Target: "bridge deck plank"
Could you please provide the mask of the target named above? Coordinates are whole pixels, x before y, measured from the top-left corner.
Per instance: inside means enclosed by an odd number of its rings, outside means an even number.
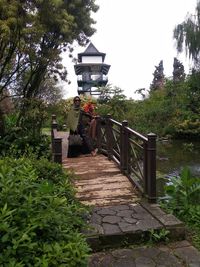
[[[89,155],[75,158],[67,158],[63,159],[63,164],[64,168],[72,170],[76,175],[74,183],[75,187],[77,191],[76,196],[81,202],[88,205],[103,206],[108,205],[125,204],[137,202],[140,198],[139,192],[133,186],[125,175],[121,174],[119,169],[117,165],[113,162],[108,160],[104,155],[97,155],[96,157],[88,156]]]

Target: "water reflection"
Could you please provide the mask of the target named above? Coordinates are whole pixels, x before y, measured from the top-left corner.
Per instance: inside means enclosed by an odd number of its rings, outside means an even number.
[[[175,140],[171,141],[163,141],[157,142],[157,192],[158,196],[163,196],[164,194],[163,190],[164,186],[167,182],[167,177],[174,176],[178,177],[182,169],[186,166],[190,168],[192,175],[197,176],[195,177],[200,177],[200,142],[195,141],[191,143],[183,140]]]
[[[190,169],[193,175],[200,177],[200,142],[194,141],[196,142],[187,142],[183,140],[172,140],[174,141],[157,142],[157,170],[162,173],[169,175],[174,173],[180,173],[180,171],[183,167],[188,166]]]

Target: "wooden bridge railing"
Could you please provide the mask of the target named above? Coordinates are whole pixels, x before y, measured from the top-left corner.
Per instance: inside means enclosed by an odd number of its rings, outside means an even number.
[[[114,160],[118,165],[122,172],[131,180],[144,195],[148,198],[149,202],[156,202],[156,135],[150,132],[146,137],[128,127],[128,122],[124,121],[120,123],[114,120],[109,116],[108,116],[104,118],[98,118],[97,129],[97,143],[99,151],[104,154],[108,156],[108,158]]]
[[[127,121],[120,123],[114,120],[109,116],[105,117],[97,117],[97,146],[100,153],[107,155],[110,160],[114,160],[118,165],[122,173],[126,175],[133,184],[148,198],[149,202],[156,202],[156,135],[150,132],[146,137],[130,128]],[[58,137],[57,124],[55,115],[52,115],[52,125],[51,129],[53,161],[55,162],[62,163],[62,138]]]
[[[58,163],[62,164],[62,137],[61,139],[58,135],[58,125],[56,121],[56,115],[52,115],[51,130],[51,135],[52,149],[52,153],[53,161]]]

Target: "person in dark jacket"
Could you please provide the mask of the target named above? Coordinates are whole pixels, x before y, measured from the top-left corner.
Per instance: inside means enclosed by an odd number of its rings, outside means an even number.
[[[93,143],[91,138],[88,134],[86,130],[89,126],[92,119],[90,115],[85,112],[81,109],[81,100],[79,96],[75,96],[73,100],[73,105],[71,109],[68,114],[67,121],[67,127],[68,127],[70,131],[69,135],[80,135],[82,139],[82,145],[69,145],[68,150],[68,157],[75,157],[81,154],[87,154],[91,153],[92,157],[96,155],[96,151],[93,146]]]

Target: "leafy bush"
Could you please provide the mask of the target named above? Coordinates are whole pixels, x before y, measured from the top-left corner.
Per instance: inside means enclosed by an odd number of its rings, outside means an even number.
[[[196,178],[191,176],[189,168],[184,168],[181,173],[180,177],[172,177],[169,184],[165,188],[166,193],[168,197],[162,204],[164,208],[176,215],[180,219],[184,221],[189,228],[190,232],[192,232],[192,238],[195,245],[200,249],[200,224],[199,226],[200,218],[200,178]]]
[[[80,233],[80,229],[84,226],[83,220],[86,210],[80,204],[75,201],[73,196],[74,192],[70,184],[70,178],[69,174],[65,173],[59,165],[47,163],[47,160],[33,161],[24,158],[16,159],[6,158],[0,161],[0,233],[1,237],[0,250],[0,266],[41,266],[87,266],[87,256],[89,249],[83,237]]]
[[[168,207],[169,205],[172,209],[176,209],[177,212],[184,209],[184,210],[188,209],[189,206],[192,205],[200,204],[200,179],[198,178],[192,177],[189,168],[184,168],[181,173],[180,178],[178,177],[172,177],[171,176],[169,185],[166,186],[165,190],[167,194],[169,196],[169,200]]]
[[[46,135],[40,135],[34,138],[33,136],[26,134],[25,134],[19,129],[15,128],[8,134],[1,138],[0,143],[0,155],[7,156],[14,156],[18,158],[22,155],[34,154],[34,156],[38,158],[42,157],[51,158],[50,143],[50,137]]]
[[[159,230],[152,229],[149,231],[150,235],[150,243],[163,242],[167,242],[169,241],[169,237],[168,236],[170,232],[169,230],[162,228],[164,229],[157,229]]]

